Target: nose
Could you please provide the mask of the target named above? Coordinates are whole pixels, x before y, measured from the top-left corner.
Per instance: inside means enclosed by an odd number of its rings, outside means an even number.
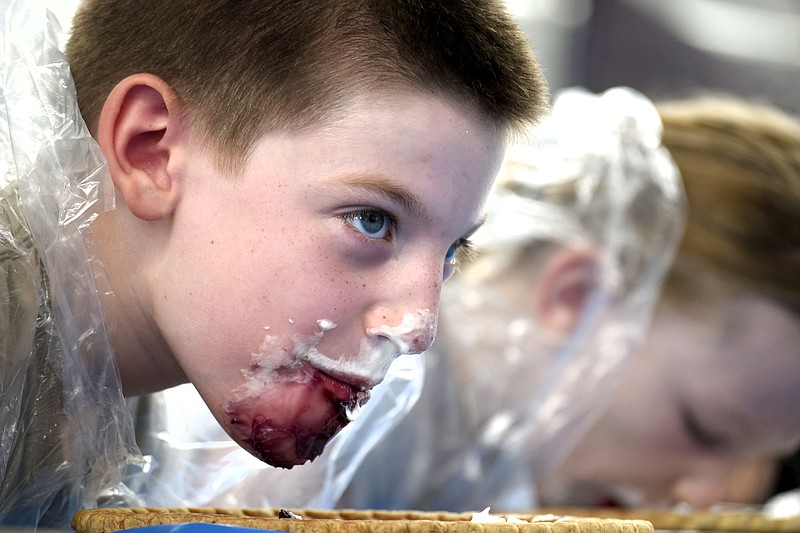
[[[399,324],[395,325],[384,324],[376,327],[367,328],[367,335],[373,338],[377,337],[389,342],[393,347],[394,356],[405,354],[418,354],[424,352],[430,347],[434,340],[437,326],[437,316],[428,309],[419,309],[415,312],[406,312]]]
[[[442,280],[442,268],[441,261],[425,269],[407,269],[393,277],[390,282],[381,284],[381,288],[375,291],[377,298],[366,314],[364,320],[364,328],[368,337],[372,339],[381,339],[381,342],[390,344],[395,355],[421,353],[430,348],[436,335],[438,309]]]
[[[672,492],[673,501],[687,503],[694,509],[706,509],[712,505],[721,501],[728,491],[730,481],[736,468],[736,462],[722,458],[708,459],[704,464],[685,474],[675,481]]]

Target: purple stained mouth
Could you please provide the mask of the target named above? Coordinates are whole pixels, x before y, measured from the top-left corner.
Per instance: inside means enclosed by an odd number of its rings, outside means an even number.
[[[292,391],[277,402],[270,402],[270,398],[258,396],[241,400],[231,405],[227,411],[232,436],[257,458],[273,466],[290,469],[294,466],[312,461],[322,453],[327,443],[344,427],[350,422],[349,414],[365,403],[369,397],[369,391],[352,391],[347,400],[341,400],[341,389],[335,395],[330,388],[330,377],[323,379],[314,379],[308,384],[294,384]],[[290,414],[278,412],[271,417],[263,413],[276,405],[281,409],[289,408]]]
[[[335,417],[330,419],[324,427],[315,431],[308,428],[300,427],[289,430],[277,428],[264,416],[256,416],[251,423],[251,437],[243,441],[250,446],[255,456],[261,460],[273,466],[290,469],[294,466],[303,464],[308,461],[312,461],[322,453],[326,445],[348,422],[347,417],[341,417],[338,413]]]

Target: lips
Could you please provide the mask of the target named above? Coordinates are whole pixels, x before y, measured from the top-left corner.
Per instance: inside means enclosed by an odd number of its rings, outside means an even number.
[[[369,396],[368,386],[359,384],[352,384],[344,380],[347,378],[338,378],[319,370],[312,370],[313,379],[319,383],[335,400],[342,402],[351,402],[363,398],[365,395],[364,402]]]
[[[329,441],[344,427],[349,423],[351,413],[369,399],[369,392],[311,368],[301,380],[275,384],[230,404],[227,410],[229,432],[234,439],[259,459],[273,466],[289,469],[313,460],[320,455]]]

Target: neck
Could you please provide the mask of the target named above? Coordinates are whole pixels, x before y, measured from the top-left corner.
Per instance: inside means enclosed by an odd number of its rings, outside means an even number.
[[[131,225],[141,225],[142,221],[129,219],[133,216],[121,207],[114,211],[101,214],[91,226],[103,262],[94,268],[104,268],[114,296],[102,302],[104,316],[111,320],[110,339],[116,363],[120,373],[124,395],[128,397],[155,392],[186,382],[187,378],[173,356],[154,319],[149,279],[149,254],[146,246],[134,248],[124,243],[139,242],[128,237]]]

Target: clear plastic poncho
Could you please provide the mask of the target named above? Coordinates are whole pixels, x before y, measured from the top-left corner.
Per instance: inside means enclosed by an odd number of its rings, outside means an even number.
[[[59,47],[63,36],[56,20],[38,1],[0,1],[3,16],[0,116],[0,146],[4,166],[0,181],[0,404],[0,523],[30,526],[68,527],[73,513],[80,506],[97,506],[105,490],[118,484],[128,464],[139,456],[108,337],[111,321],[101,313],[100,295],[110,297],[98,258],[93,255],[89,226],[99,213],[113,207],[113,189],[101,153],[80,116],[68,65]]]

